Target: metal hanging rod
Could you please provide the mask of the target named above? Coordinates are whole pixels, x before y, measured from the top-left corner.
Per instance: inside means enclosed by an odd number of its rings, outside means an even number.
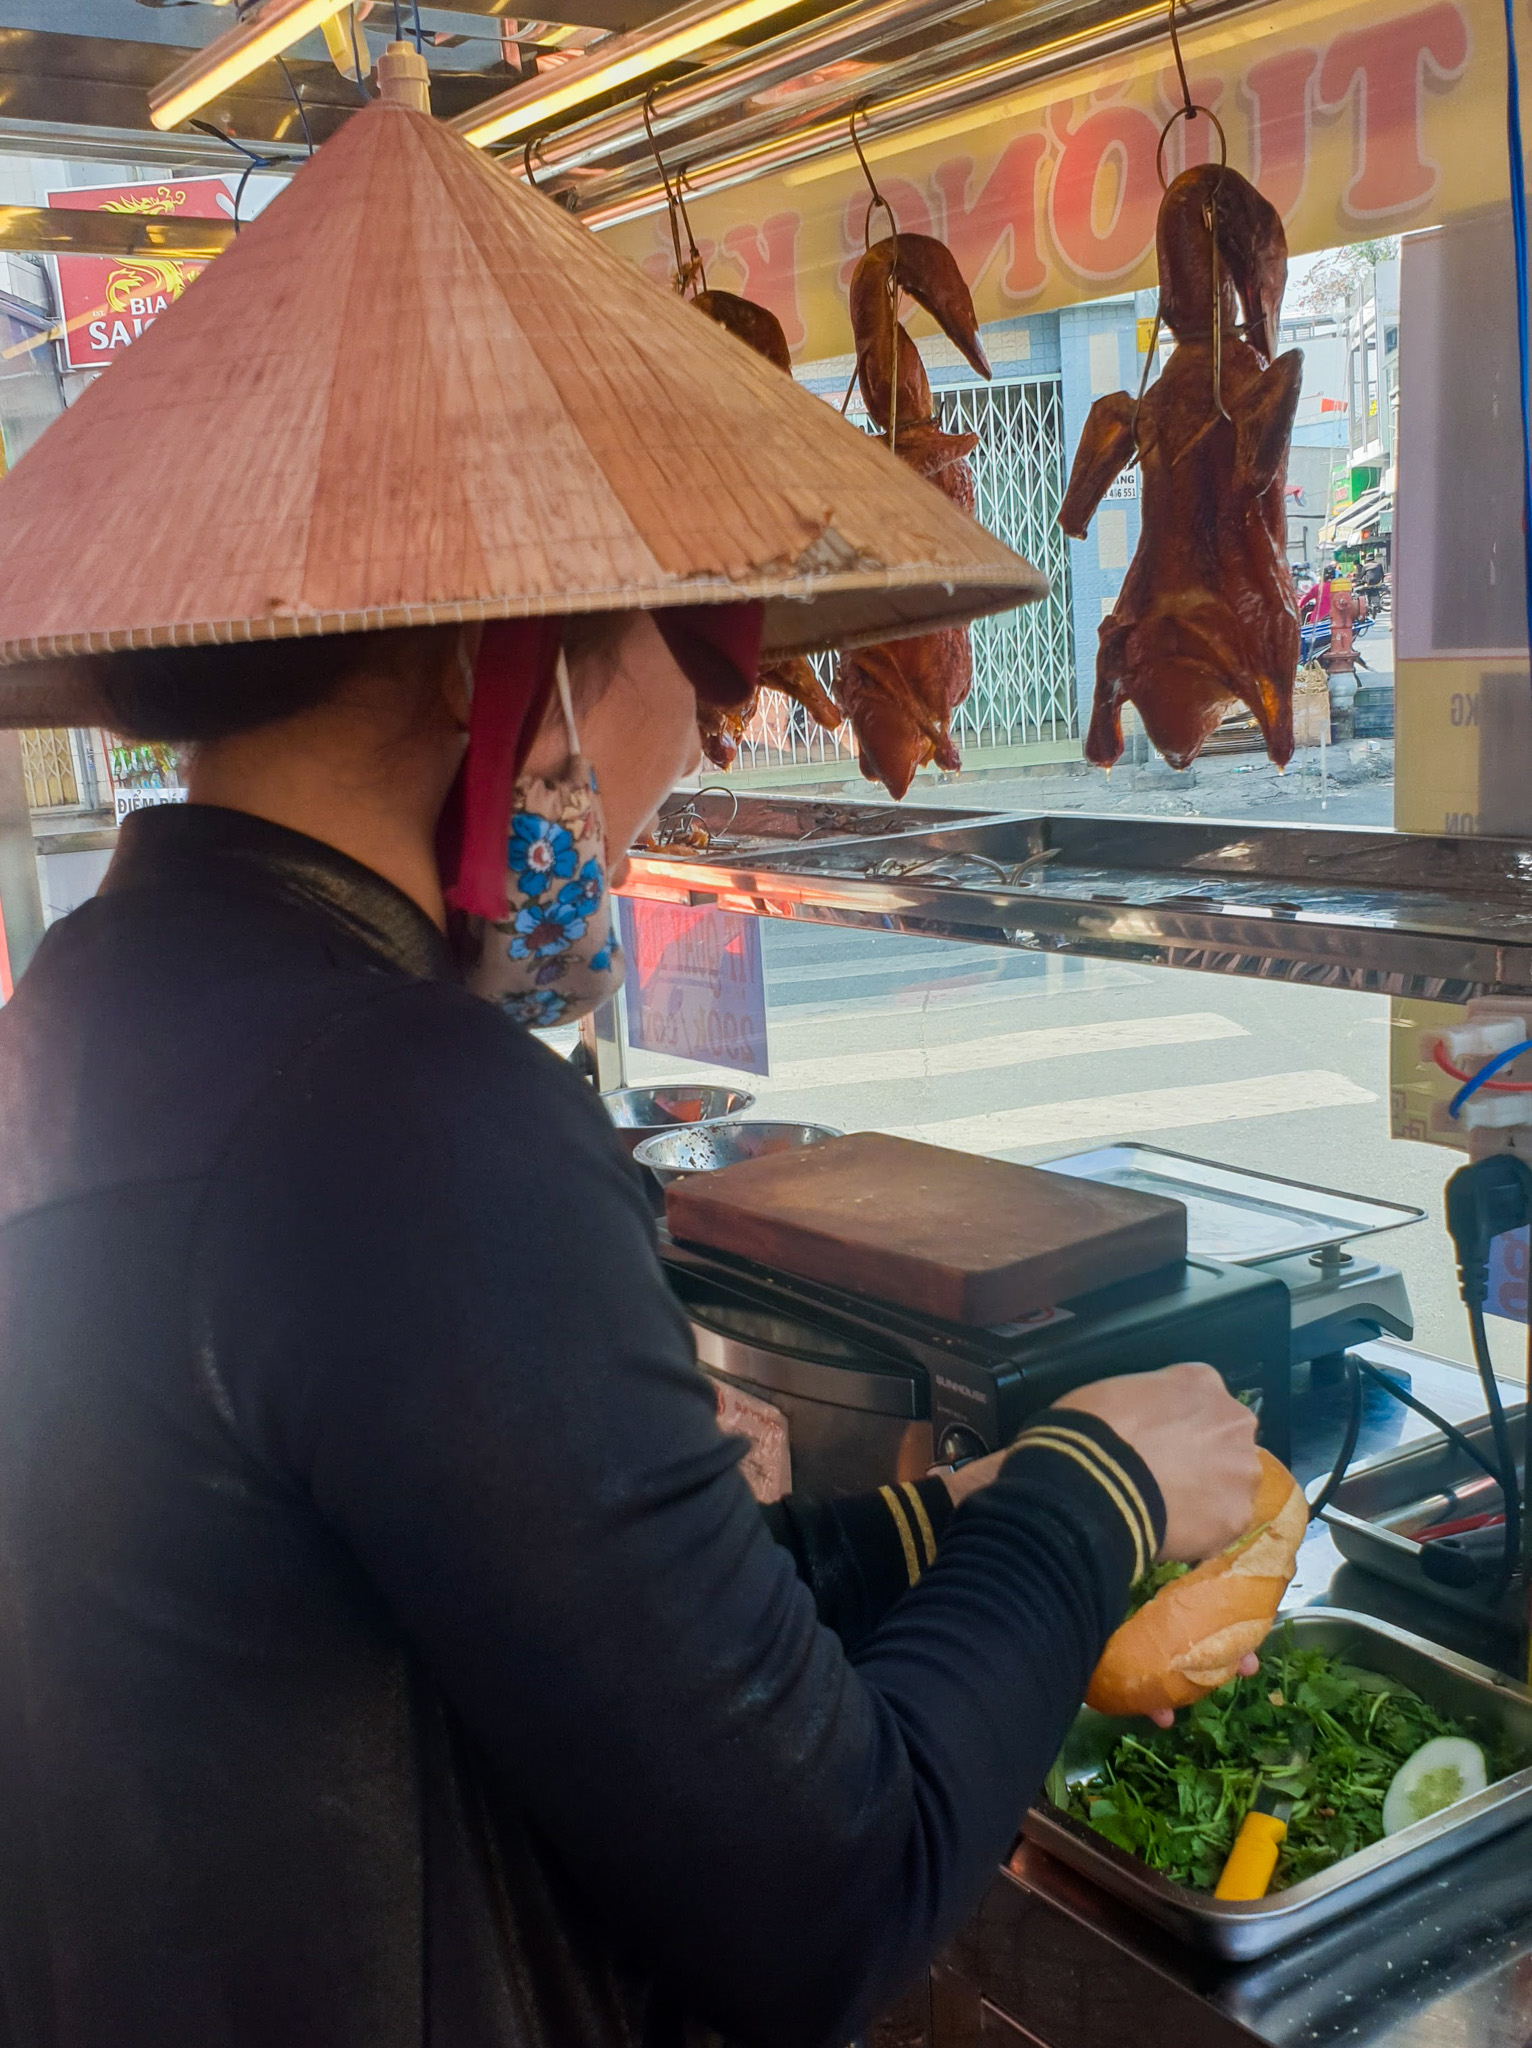
[[[819,68],[861,55],[890,41],[970,10],[975,0],[885,0],[871,7],[853,1],[808,26],[785,31],[739,55],[709,66],[684,85],[654,94],[651,109],[654,136],[661,137],[690,122],[702,121]],[[582,168],[629,149],[642,139],[641,117],[630,104],[564,128],[544,141],[537,153],[538,168],[547,171]]]
[[[752,116],[684,143],[689,193],[700,197],[846,149],[845,118],[851,107],[865,103],[862,139],[877,141],[929,121],[969,110],[1026,84],[1068,72],[1081,64],[1145,47],[1164,35],[1164,0],[1152,0],[1128,13],[1096,9],[1097,19],[1073,33],[1049,36],[1047,27],[1080,22],[1079,0],[1053,0],[1029,13],[1022,25],[1013,21],[972,33],[882,69],[870,94],[867,80],[840,88],[840,105],[812,122],[784,132],[782,111]],[[595,228],[654,211],[664,200],[647,165],[634,164],[579,188],[578,215]],[[1211,0],[1196,10],[1196,26],[1271,4],[1271,0]],[[951,77],[955,56],[982,54],[987,60]]]

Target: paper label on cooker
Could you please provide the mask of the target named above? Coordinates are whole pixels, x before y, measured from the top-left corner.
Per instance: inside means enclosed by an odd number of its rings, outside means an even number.
[[[774,1502],[791,1491],[791,1460],[787,1417],[769,1402],[724,1382],[713,1381],[720,1428],[727,1434],[745,1437],[748,1447],[740,1467],[753,1496],[764,1505]]]

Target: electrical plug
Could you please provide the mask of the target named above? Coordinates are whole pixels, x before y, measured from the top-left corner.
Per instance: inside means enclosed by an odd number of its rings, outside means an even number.
[[[1471,1307],[1481,1307],[1487,1297],[1489,1250],[1494,1238],[1525,1225],[1532,1217],[1532,1167],[1512,1153],[1496,1153],[1459,1168],[1448,1181],[1445,1192],[1446,1223],[1456,1251],[1461,1297]]]

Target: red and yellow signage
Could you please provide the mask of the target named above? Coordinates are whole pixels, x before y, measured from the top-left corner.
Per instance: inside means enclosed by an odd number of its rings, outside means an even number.
[[[181,294],[206,263],[150,257],[59,256],[56,260],[65,363],[70,370],[103,369]],[[215,177],[146,184],[69,188],[49,194],[47,203],[53,208],[196,218],[232,218],[232,199],[223,180]]]
[[[1286,1],[1182,33],[1194,99],[1214,111],[1228,135],[1229,162],[1259,185],[1283,214],[1294,253],[1415,229],[1505,196],[1503,25],[1492,0]],[[933,120],[868,148],[875,174],[903,229],[938,234],[956,250],[985,322],[1155,284],[1154,227],[1160,194],[1155,158],[1165,120],[1181,100],[1168,48],[1116,57],[997,97],[976,110]],[[814,360],[850,350],[845,284],[863,245],[868,189],[850,148],[690,204],[710,283],[747,294],[776,312],[799,359]],[[672,261],[663,213],[608,230],[612,244],[660,277]],[[1167,176],[1217,153],[1209,121],[1175,124],[1164,147]]]

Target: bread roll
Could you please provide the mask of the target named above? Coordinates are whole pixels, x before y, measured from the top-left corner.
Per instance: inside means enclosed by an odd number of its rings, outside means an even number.
[[[1185,1706],[1235,1678],[1240,1660],[1264,1642],[1292,1576],[1308,1519],[1305,1497],[1288,1470],[1266,1452],[1260,1450],[1261,1476],[1249,1529],[1233,1546],[1168,1584],[1110,1637],[1086,1694],[1087,1705],[1110,1716],[1129,1716]]]

